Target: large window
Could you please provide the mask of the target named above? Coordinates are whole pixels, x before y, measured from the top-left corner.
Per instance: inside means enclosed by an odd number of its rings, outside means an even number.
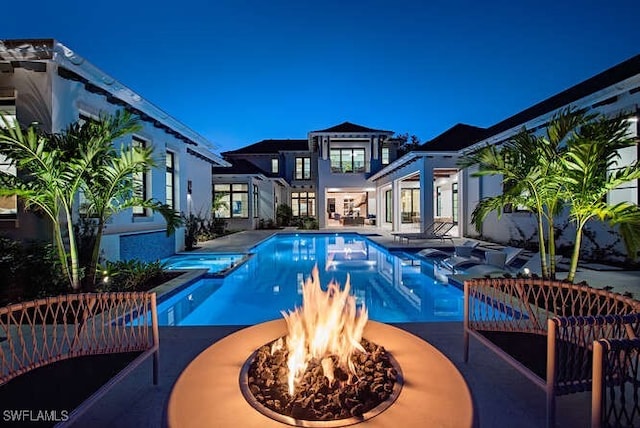
[[[167,151],[166,156],[166,204],[170,207],[175,210],[176,209],[175,202],[175,156],[173,152]]]
[[[330,153],[331,171],[335,173],[362,173],[366,172],[365,149],[353,148],[347,149],[331,149]]]
[[[457,224],[458,222],[458,184],[459,183],[456,182],[452,183],[452,221]]]
[[[393,209],[392,190],[387,190],[385,193],[385,221],[388,223],[392,223],[393,211]]]
[[[279,171],[279,159],[277,158],[272,158],[271,161],[271,171],[273,174],[277,174]]]
[[[139,172],[133,174],[133,195],[143,200],[148,200],[148,172]],[[132,142],[132,147],[144,149],[147,145],[146,141],[134,136]],[[147,216],[149,211],[141,206],[136,206],[132,208],[134,216]]]
[[[216,211],[215,216],[222,218],[248,218],[248,205],[249,201],[248,194],[248,184],[244,183],[236,183],[232,184],[214,184],[214,200],[218,200],[217,197],[222,202],[221,207]]]
[[[389,164],[390,162],[390,151],[389,147],[382,147],[382,164],[385,165]]]
[[[311,178],[311,161],[309,157],[299,157],[295,159],[295,180],[307,180]]]
[[[416,188],[417,189],[401,189],[401,219],[402,223],[411,223],[420,221],[420,189]]]
[[[291,198],[292,202],[292,209],[294,217],[304,217],[308,216],[313,217],[316,215],[315,205],[315,192],[292,192]]]
[[[12,89],[5,94],[0,91],[0,112],[5,120],[0,120],[0,127],[5,127],[5,121],[10,125],[14,124],[16,119],[15,104],[15,97]],[[9,196],[7,197],[0,197],[0,218],[11,219],[17,218],[17,196]],[[0,155],[0,171],[16,176],[16,167],[7,159],[4,156]]]

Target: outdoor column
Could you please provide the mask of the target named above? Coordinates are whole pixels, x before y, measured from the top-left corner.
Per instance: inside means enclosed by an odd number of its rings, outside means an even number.
[[[319,185],[317,189],[313,189],[316,194],[316,215],[318,219],[319,228],[322,229],[327,227],[328,221],[327,207],[327,203],[326,198],[327,196],[326,192],[326,188],[320,188]]]
[[[463,170],[459,170],[457,174],[458,192],[458,211],[457,216],[458,236],[462,237],[466,235],[466,228],[465,216],[466,202],[463,196],[466,192],[464,180],[464,175]]]
[[[382,187],[376,187],[375,193],[376,213],[376,227],[381,228],[383,224],[384,220],[384,216],[386,212],[384,207],[385,201],[385,197],[384,192]]]
[[[397,179],[392,182],[392,205],[393,209],[392,224],[392,231],[396,232],[400,231],[401,225],[401,208],[400,204],[401,180]]]
[[[434,219],[433,168],[432,159],[423,156],[422,160],[423,164],[420,175],[420,208],[421,206],[420,219],[421,223],[420,225],[421,233],[425,231],[427,227],[433,223]]]

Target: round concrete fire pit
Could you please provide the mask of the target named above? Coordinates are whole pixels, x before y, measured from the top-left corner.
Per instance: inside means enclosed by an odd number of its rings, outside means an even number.
[[[257,348],[286,334],[286,324],[284,320],[276,320],[247,328],[233,334],[212,345],[195,358],[183,372],[173,388],[168,405],[168,425],[173,428],[213,426],[218,427],[278,427],[289,426],[269,418],[256,410],[246,401],[241,392],[239,380],[240,372],[246,360]],[[399,396],[393,404],[382,413],[359,424],[369,427],[473,427],[473,406],[471,396],[465,381],[457,369],[441,352],[423,340],[400,329],[376,322],[369,321],[364,331],[364,337],[383,346],[391,353],[401,368],[404,379],[404,385]]]

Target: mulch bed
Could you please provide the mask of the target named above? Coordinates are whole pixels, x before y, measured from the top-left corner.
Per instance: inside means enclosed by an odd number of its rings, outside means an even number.
[[[63,417],[63,410],[67,415],[136,358],[141,352],[124,353],[78,357],[47,365],[18,376],[0,387],[0,425],[12,427],[46,427],[55,425],[57,421],[11,421],[10,412],[26,410],[32,411],[25,417],[33,419],[38,419],[39,412],[46,411],[51,415],[56,415],[59,419]],[[44,418],[42,412],[40,420]]]

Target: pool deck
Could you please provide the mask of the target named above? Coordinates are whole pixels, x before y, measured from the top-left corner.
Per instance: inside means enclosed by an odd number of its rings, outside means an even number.
[[[545,396],[544,392],[482,345],[472,340],[469,363],[462,362],[462,322],[445,323],[409,323],[396,325],[432,344],[451,360],[464,376],[472,393],[480,427],[543,427],[545,423]],[[160,383],[155,387],[151,381],[151,361],[145,362],[117,385],[96,405],[77,422],[73,427],[166,427],[165,414],[168,401],[173,385],[189,362],[210,345],[242,327],[160,327]],[[590,417],[590,393],[581,393],[557,398],[557,414],[556,427],[589,427]],[[640,272],[591,270],[581,269],[577,276],[578,281],[585,279],[593,286],[600,287],[610,284],[618,292],[629,291],[640,297]],[[200,244],[199,252],[245,252],[274,233],[268,229],[242,232]],[[392,236],[379,230],[367,228],[352,230],[366,235],[377,243],[388,248],[422,248],[440,245],[436,241],[412,241],[411,245],[395,243]],[[335,232],[347,230],[330,229],[326,232]],[[237,427],[243,427],[242,421],[238,421]],[[444,246],[451,246],[451,242],[444,242]],[[293,233],[306,233],[292,230]]]

